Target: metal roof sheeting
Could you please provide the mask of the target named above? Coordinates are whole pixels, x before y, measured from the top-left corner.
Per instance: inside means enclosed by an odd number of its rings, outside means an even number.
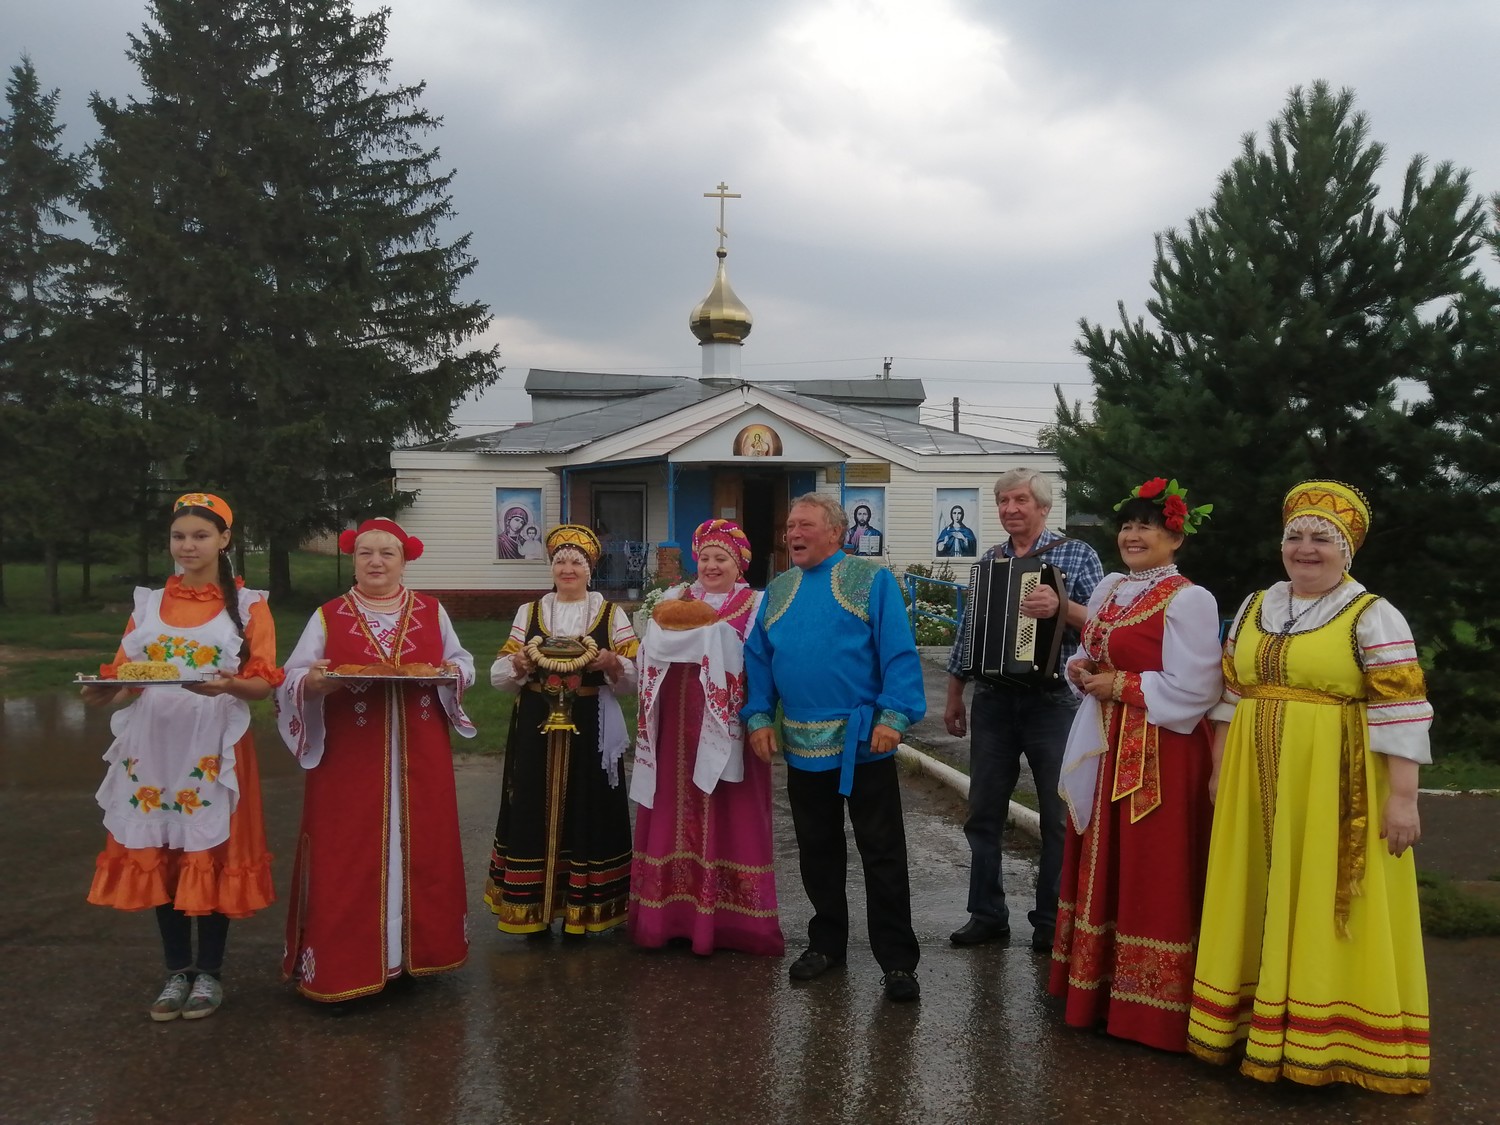
[[[759,382],[715,379],[711,383],[692,378],[564,372],[533,369],[526,380],[527,392],[568,393],[584,397],[621,396],[604,407],[540,423],[519,424],[508,429],[416,447],[425,451],[494,454],[566,453],[744,386],[804,407],[863,434],[920,455],[991,454],[1024,454],[1041,452],[1033,447],[960,433],[902,419],[818,396],[816,388],[835,398],[844,398],[846,387],[898,384],[884,400],[907,399],[918,380],[824,380]]]

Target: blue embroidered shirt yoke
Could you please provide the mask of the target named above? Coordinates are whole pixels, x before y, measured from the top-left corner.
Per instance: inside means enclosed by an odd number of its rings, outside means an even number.
[[[745,647],[747,701],[740,714],[750,732],[772,725],[777,704],[782,704],[782,744],[790,767],[810,771],[840,770],[840,793],[851,792],[854,765],[875,760],[868,747],[873,726],[883,724],[901,733],[925,715],[926,700],[920,663],[899,585],[890,571],[873,562],[839,552],[808,570],[795,567],[778,576],[769,586]]]

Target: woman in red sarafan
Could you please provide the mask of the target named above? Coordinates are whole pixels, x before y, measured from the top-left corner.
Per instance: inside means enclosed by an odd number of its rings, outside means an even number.
[[[1183,489],[1154,477],[1119,504],[1118,543],[1126,571],[1105,577],[1091,599],[1080,652],[1068,666],[1069,683],[1084,697],[1066,747],[1061,786],[1073,824],[1066,845],[1049,989],[1065,1001],[1065,1022],[1075,1027],[1093,1027],[1164,1050],[1185,1051],[1212,813],[1207,784],[1211,768],[1209,728],[1204,716],[1222,692],[1217,605],[1212,595],[1177,572],[1175,553],[1212,508],[1188,509]]]

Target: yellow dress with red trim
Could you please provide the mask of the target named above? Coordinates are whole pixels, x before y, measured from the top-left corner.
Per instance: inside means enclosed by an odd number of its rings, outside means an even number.
[[[1208,794],[1211,736],[1205,714],[1221,695],[1216,604],[1207,592],[1174,573],[1142,588],[1125,577],[1101,583],[1082,635],[1082,654],[1104,670],[1120,672],[1118,699],[1082,708],[1075,723],[1096,729],[1071,733],[1069,747],[1084,744],[1103,751],[1077,757],[1077,768],[1093,771],[1092,800],[1082,813],[1075,809],[1065,848],[1048,991],[1065,1000],[1065,1020],[1071,1027],[1103,1026],[1109,1034],[1168,1051],[1184,1052],[1212,816]],[[1164,660],[1169,608],[1180,600],[1193,610],[1173,617],[1182,638]],[[1129,592],[1123,603],[1113,593],[1120,586]],[[1142,684],[1154,675],[1150,699]]]
[[[263,817],[258,769],[246,702],[228,696],[204,697],[170,686],[139,689],[136,700],[111,716],[116,740],[105,757],[112,765],[98,796],[111,830],[97,859],[88,902],[124,910],[139,910],[169,903],[187,915],[219,914],[243,919],[276,901]],[[138,660],[165,660],[199,672],[222,669],[241,678],[260,677],[279,685],[274,622],[263,592],[237,589],[248,653],[242,665],[236,656],[240,643],[217,584],[189,588],[173,575],[162,590],[136,589],[135,609],[113,662],[100,668],[101,676],[113,679],[120,663]]]
[[[1225,655],[1225,698],[1235,704],[1221,767],[1188,1049],[1210,1062],[1229,1062],[1237,1042],[1244,1040],[1243,1073],[1267,1082],[1283,1077],[1313,1086],[1343,1081],[1386,1093],[1425,1093],[1430,1083],[1428,1002],[1413,850],[1394,858],[1379,835],[1389,784],[1387,753],[1424,761],[1430,712],[1410,630],[1390,606],[1348,579],[1324,608],[1326,620],[1305,631],[1269,632],[1262,619],[1262,601],[1286,595],[1276,588],[1251,597]]]
[[[377,992],[402,972],[419,977],[458,969],[467,960],[467,903],[449,726],[470,737],[474,732],[461,708],[462,685],[472,680],[472,665],[436,598],[407,589],[393,612],[370,611],[351,593],[326,603],[312,619],[287,663],[287,681],[277,698],[280,732],[305,769],[305,793],[281,971],[310,1000],[337,1002]],[[344,664],[453,664],[461,670],[457,686],[390,682],[349,683],[315,701],[302,691],[308,667],[325,657],[334,668]]]
[[[639,642],[621,610],[594,591],[578,602],[561,602],[552,593],[519,609],[509,638],[492,670],[492,685],[518,693],[507,738],[500,804],[485,896],[501,931],[514,934],[539,933],[561,916],[566,933],[601,932],[626,921],[633,841],[621,758],[629,741],[614,691],[633,692],[637,675],[633,661]],[[577,732],[542,732],[551,704],[534,676],[522,683],[515,678],[510,658],[530,637],[590,635],[602,651],[611,649],[623,658],[622,679],[611,686],[600,672],[582,672],[570,713]]]

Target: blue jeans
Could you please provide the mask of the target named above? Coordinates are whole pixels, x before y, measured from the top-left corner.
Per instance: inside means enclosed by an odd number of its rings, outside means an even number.
[[[1066,827],[1066,807],[1058,791],[1061,762],[1078,701],[1066,689],[1037,692],[977,684],[971,709],[969,814],[964,827],[972,855],[968,910],[976,918],[1008,926],[1009,913],[1002,884],[1001,840],[1012,795],[1020,774],[1021,757],[1025,755],[1035,780],[1042,831],[1042,843],[1034,912],[1027,915],[1035,931],[1044,936],[1054,933]]]

